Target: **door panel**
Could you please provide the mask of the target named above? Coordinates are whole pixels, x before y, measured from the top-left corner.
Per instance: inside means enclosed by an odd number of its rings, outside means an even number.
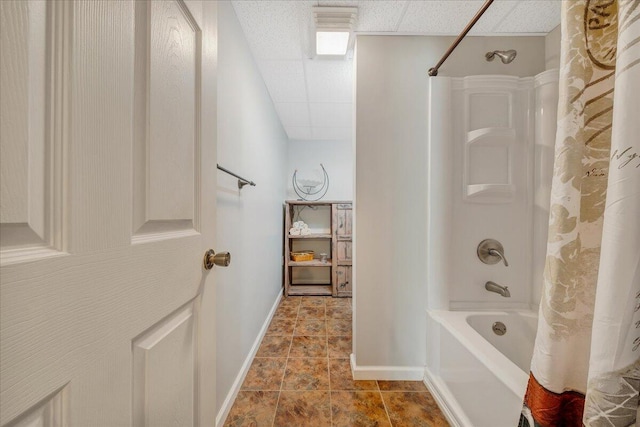
[[[352,290],[352,266],[337,266],[337,296],[351,296]]]
[[[195,412],[196,354],[196,339],[194,303],[190,301],[186,306],[154,326],[133,342],[133,414],[134,426],[193,425]]]
[[[63,423],[66,419],[65,411],[66,411],[65,403],[67,390],[64,388],[45,398],[44,401],[15,421],[8,427],[64,427]]]
[[[338,263],[343,262],[352,261],[352,241],[337,241],[337,251]]]
[[[214,405],[200,402],[215,402],[215,328],[213,274],[202,269],[204,251],[215,246],[216,130],[216,2],[170,2],[98,1],[34,3],[19,1],[0,1],[2,41],[2,150],[27,167],[28,174],[2,163],[2,180],[16,184],[0,209],[3,226],[26,223],[43,242],[19,241],[22,247],[0,244],[0,425],[30,425],[28,420],[43,420],[42,425],[104,426],[155,425],[214,425]],[[153,63],[138,48],[140,5],[158,23],[147,27],[148,40],[189,37],[196,43],[165,42],[177,50],[169,55],[196,77],[179,80],[174,73],[164,73],[171,88],[139,82],[138,64]],[[138,120],[139,102],[151,102],[151,95],[137,93],[141,87],[175,100],[173,107],[154,111],[155,118],[144,131],[173,123],[180,133],[162,133],[157,140],[139,132]],[[170,221],[171,227],[137,238],[135,226],[138,189],[153,188],[153,197],[144,192],[143,223]],[[24,123],[38,123],[38,108],[24,107],[33,98],[45,103],[44,149],[33,132],[25,139]],[[177,185],[160,189],[155,175],[147,174],[152,168],[165,168]],[[43,203],[26,200],[37,193],[26,176],[44,176]],[[29,36],[27,45],[18,40],[42,22],[41,11],[45,11],[45,41]],[[15,111],[5,104],[4,87],[22,81],[12,93],[17,102]],[[47,65],[23,57],[44,47]],[[37,91],[39,81],[32,75],[47,71],[44,90]],[[177,221],[189,220],[188,230],[174,226]],[[31,221],[25,212],[46,218]],[[198,83],[201,74],[208,75],[207,82]],[[161,202],[151,209],[150,199]],[[208,218],[199,227],[197,218]],[[13,53],[5,46],[17,46]],[[171,164],[167,152],[177,161]],[[166,104],[168,98],[153,102]]]
[[[32,256],[47,254],[43,249],[54,245],[52,224],[53,214],[52,210],[53,200],[52,187],[54,167],[53,161],[52,132],[53,128],[47,115],[52,98],[48,92],[46,82],[53,76],[47,62],[48,19],[47,5],[44,1],[27,2],[3,2],[0,6],[2,10],[2,21],[0,25],[0,52],[2,64],[11,64],[0,74],[0,106],[3,124],[0,130],[0,139],[12,143],[0,145],[0,252],[5,263],[20,256]]]
[[[134,163],[137,184],[134,191],[134,228],[136,236],[152,233],[162,234],[179,230],[198,230],[197,217],[199,172],[197,167],[200,153],[199,129],[200,101],[198,94],[200,90],[201,31],[189,10],[182,2],[172,1],[141,3],[136,5],[136,91],[136,121],[137,136]],[[186,170],[193,172],[185,175]]]

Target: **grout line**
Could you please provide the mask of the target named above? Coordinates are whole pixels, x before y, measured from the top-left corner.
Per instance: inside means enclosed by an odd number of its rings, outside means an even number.
[[[392,421],[391,421],[388,409],[382,393],[379,389],[378,391],[378,392],[380,395],[381,401],[382,399],[383,406],[389,422],[392,427],[393,427]],[[378,387],[379,388],[379,384]],[[377,381],[376,382],[377,384]]]
[[[299,302],[298,308],[294,322],[294,328],[291,333],[291,337],[289,349],[287,356],[285,360],[285,369],[284,369],[279,391],[278,392],[278,396],[273,417],[272,427],[275,427],[275,420],[277,415],[277,411],[279,406],[282,390],[283,385],[290,354],[292,346],[294,334],[295,334],[295,328],[297,324],[297,320],[299,316],[300,304]]]
[[[332,388],[331,381],[330,366],[329,368],[330,363],[329,346],[329,333],[327,321],[327,315],[326,302],[325,300],[324,309],[324,318],[325,328],[326,336],[325,334],[326,354],[327,372],[328,376],[329,388],[329,401],[330,423],[332,427],[334,425],[333,420]]]

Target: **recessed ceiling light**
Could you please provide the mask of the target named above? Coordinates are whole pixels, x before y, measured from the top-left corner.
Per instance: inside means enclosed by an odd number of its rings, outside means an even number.
[[[313,8],[315,23],[315,39],[316,45],[315,52],[317,56],[328,57],[345,57],[354,40],[353,34],[357,13],[357,8],[353,7],[324,7],[318,6]]]
[[[316,55],[345,55],[348,47],[350,34],[348,31],[316,31]]]

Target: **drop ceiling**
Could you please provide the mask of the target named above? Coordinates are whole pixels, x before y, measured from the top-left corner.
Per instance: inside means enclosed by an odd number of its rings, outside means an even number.
[[[482,5],[482,0],[460,1],[393,1],[389,0],[333,1],[273,1],[267,0],[257,1],[238,0],[231,1],[282,124],[291,140],[351,140],[353,116],[353,61],[313,59],[312,51],[313,23],[312,6],[354,6],[359,8],[355,34],[424,35],[457,35]],[[500,34],[546,34],[560,23],[560,0],[495,1],[469,34],[477,35]]]

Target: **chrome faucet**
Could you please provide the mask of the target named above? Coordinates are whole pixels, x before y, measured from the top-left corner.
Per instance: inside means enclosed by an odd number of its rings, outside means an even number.
[[[496,283],[492,281],[487,281],[485,285],[485,289],[491,292],[494,292],[499,294],[503,297],[510,297],[510,293],[507,286],[503,286]]]

